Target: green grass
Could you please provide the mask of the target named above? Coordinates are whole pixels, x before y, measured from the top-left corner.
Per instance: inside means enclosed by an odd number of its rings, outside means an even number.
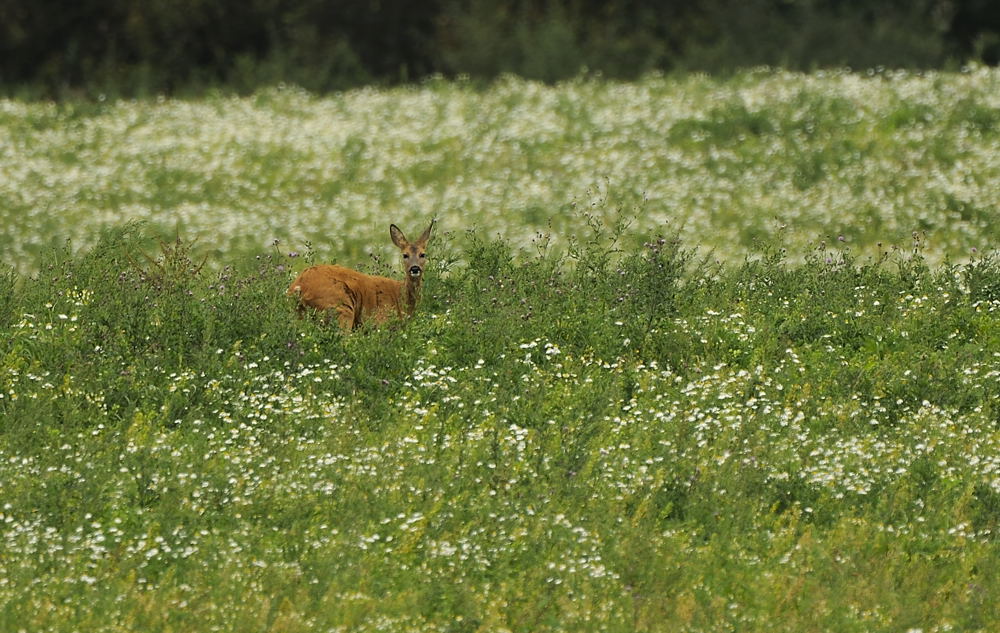
[[[111,230],[90,251],[55,253],[35,278],[7,285],[0,353],[0,486],[3,532],[0,625],[4,630],[218,630],[807,631],[992,630],[998,623],[1000,507],[1000,301],[997,260],[986,256],[963,266],[928,267],[918,251],[861,261],[832,248],[792,265],[778,252],[722,268],[667,236],[625,253],[609,253],[621,235],[592,221],[590,236],[560,256],[540,242],[534,252],[513,252],[509,243],[468,235],[461,251],[443,239],[436,246],[467,263],[436,265],[417,318],[405,325],[346,336],[313,320],[297,321],[283,293],[296,260],[276,253],[241,261],[217,273],[205,272],[185,242],[165,242],[156,258],[142,255],[149,242],[135,225]]]
[[[281,90],[246,99],[92,105],[0,103],[5,230],[0,271],[0,631],[859,631],[994,631],[1000,619],[1000,264],[995,247],[995,72],[980,69],[961,75],[898,76],[747,74],[728,79],[652,78],[633,84],[576,82],[549,88],[513,79],[483,91],[443,82],[406,90],[354,92],[326,99]],[[434,212],[441,216],[421,306],[413,320],[346,336],[316,319],[298,320],[285,291],[294,273],[313,261],[334,261],[386,273],[387,222],[418,226]]]

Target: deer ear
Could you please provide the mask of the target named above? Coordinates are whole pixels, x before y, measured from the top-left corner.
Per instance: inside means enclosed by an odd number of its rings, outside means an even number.
[[[390,224],[390,235],[394,244],[401,249],[405,248],[410,244],[403,233],[395,224]]]
[[[416,243],[422,244],[426,244],[431,237],[431,233],[436,221],[437,220],[433,219],[426,230],[421,234]]]

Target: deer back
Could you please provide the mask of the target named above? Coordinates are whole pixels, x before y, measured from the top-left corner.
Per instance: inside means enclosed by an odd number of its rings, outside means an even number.
[[[369,275],[345,267],[334,265],[317,265],[304,270],[290,285],[288,293],[297,296],[300,308],[311,308],[319,311],[334,310],[344,317],[350,316],[347,324],[341,319],[343,325],[353,328],[370,319],[382,321],[394,315],[402,316],[403,310],[401,302],[402,282],[384,277]]]

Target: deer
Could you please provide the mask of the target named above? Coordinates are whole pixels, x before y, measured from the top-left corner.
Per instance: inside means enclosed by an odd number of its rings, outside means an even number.
[[[367,274],[339,265],[316,265],[302,271],[290,285],[287,294],[297,298],[297,310],[301,317],[309,308],[321,314],[335,312],[341,329],[347,333],[358,328],[365,322],[383,323],[391,318],[407,318],[414,314],[419,297],[427,261],[426,248],[436,221],[432,220],[430,225],[415,241],[410,242],[395,224],[391,224],[389,229],[391,240],[400,250],[404,272],[404,281]]]

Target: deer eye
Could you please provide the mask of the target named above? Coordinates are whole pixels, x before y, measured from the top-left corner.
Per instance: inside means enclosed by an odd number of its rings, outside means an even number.
[[[404,259],[408,259],[409,258],[409,254],[405,253],[402,255]]]
[[[424,253],[422,253],[418,256],[421,258],[425,258],[426,256],[426,254]]]

